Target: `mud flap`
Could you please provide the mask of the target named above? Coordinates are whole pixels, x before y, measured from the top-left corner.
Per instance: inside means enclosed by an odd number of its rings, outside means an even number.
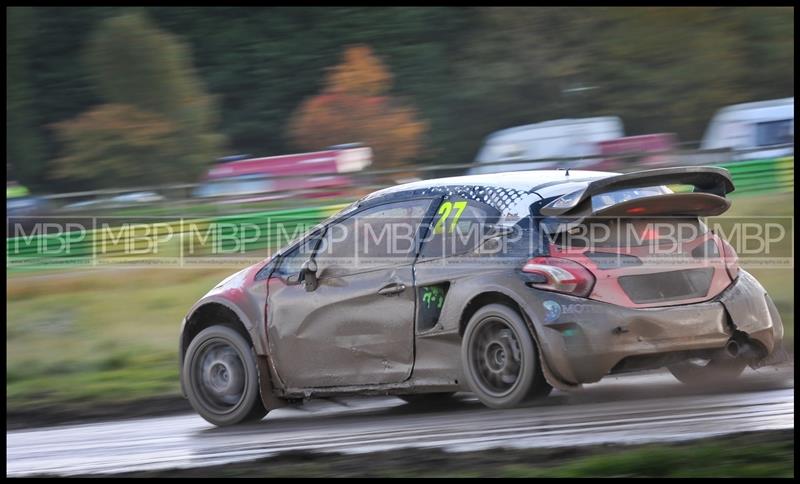
[[[263,356],[256,356],[257,363],[260,397],[265,409],[271,410],[286,406],[287,402],[283,399],[276,396],[273,389],[271,374],[267,357]]]
[[[552,372],[544,358],[544,354],[538,339],[533,323],[525,311],[521,311],[522,316],[531,332],[537,352],[541,369],[542,369],[543,375],[548,384],[559,390],[564,391],[576,390],[582,388],[582,384],[578,383],[578,384],[569,383],[558,377]]]

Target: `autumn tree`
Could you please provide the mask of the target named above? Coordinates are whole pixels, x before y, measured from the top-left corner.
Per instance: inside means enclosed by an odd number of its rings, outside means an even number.
[[[389,96],[392,81],[392,77],[385,65],[375,56],[369,47],[360,45],[349,47],[345,52],[343,62],[329,70],[322,93],[304,101],[292,116],[289,126],[289,136],[294,145],[300,150],[316,150],[332,145],[350,142],[361,142],[373,149],[375,165],[382,168],[402,166],[421,154],[426,126],[414,109]]]
[[[61,179],[68,179],[80,185],[89,187],[108,186],[131,186],[167,182],[175,182],[183,179],[187,170],[192,171],[192,157],[186,154],[193,149],[174,142],[179,130],[175,124],[156,114],[144,111],[132,106],[123,104],[106,104],[95,107],[74,119],[51,125],[62,147],[63,155],[53,162],[53,177]]]
[[[188,47],[176,37],[157,28],[141,13],[133,12],[106,19],[92,36],[86,50],[86,61],[96,92],[109,104],[93,108],[76,119],[55,124],[65,154],[57,162],[56,177],[73,181],[81,181],[91,187],[195,181],[213,159],[219,156],[223,138],[213,132],[216,115],[213,99],[206,91],[192,64]],[[111,157],[107,162],[99,158],[100,153]],[[134,165],[125,168],[122,162]],[[105,169],[108,178],[101,176]]]
[[[104,21],[90,39],[86,52],[86,60],[93,83],[103,99],[111,103],[129,104],[143,110],[158,114],[179,124],[181,129],[191,135],[202,135],[213,131],[213,126],[216,121],[216,111],[213,98],[209,95],[193,64],[189,47],[177,37],[157,28],[143,13],[133,12],[110,18]]]

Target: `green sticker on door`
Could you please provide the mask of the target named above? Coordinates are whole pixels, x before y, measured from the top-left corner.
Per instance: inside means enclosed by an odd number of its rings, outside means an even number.
[[[417,288],[419,300],[418,305],[417,327],[419,332],[426,331],[434,327],[438,321],[449,286],[449,282]]]
[[[432,306],[432,305],[438,309],[442,308],[444,300],[444,292],[440,286],[429,286],[423,288],[423,292],[422,301],[429,310]]]

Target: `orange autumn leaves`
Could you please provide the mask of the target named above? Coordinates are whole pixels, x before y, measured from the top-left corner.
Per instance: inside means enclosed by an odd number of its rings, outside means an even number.
[[[115,186],[134,186],[146,180],[179,181],[185,171],[192,168],[183,163],[182,151],[174,141],[178,134],[177,126],[163,117],[126,104],[111,103],[96,106],[73,119],[53,124],[57,137],[64,147],[64,155],[53,162],[55,176],[69,179],[90,186],[103,186],[111,180]]]
[[[289,126],[289,136],[293,144],[300,150],[317,150],[331,145],[355,142],[360,142],[372,148],[374,155],[374,162],[377,168],[395,168],[403,165],[421,154],[423,147],[423,136],[427,128],[426,123],[420,120],[416,110],[399,102],[388,95],[393,78],[384,64],[365,46],[353,46],[346,49],[343,61],[329,72],[322,92],[304,101],[292,116]]]

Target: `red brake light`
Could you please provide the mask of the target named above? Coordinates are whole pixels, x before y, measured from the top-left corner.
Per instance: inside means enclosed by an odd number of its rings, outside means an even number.
[[[537,274],[545,278],[545,282],[537,282],[531,283],[532,286],[541,289],[564,293],[582,297],[589,296],[594,285],[595,279],[588,269],[576,262],[565,259],[553,257],[536,257],[531,259],[523,266],[522,271],[526,273]]]
[[[722,247],[722,253],[725,266],[728,273],[731,279],[734,280],[738,277],[739,267],[737,254],[731,245],[725,240],[719,237],[719,240]]]
[[[646,240],[650,241],[659,239],[659,235],[657,230],[653,229],[654,228],[647,227],[642,234],[642,240]]]

